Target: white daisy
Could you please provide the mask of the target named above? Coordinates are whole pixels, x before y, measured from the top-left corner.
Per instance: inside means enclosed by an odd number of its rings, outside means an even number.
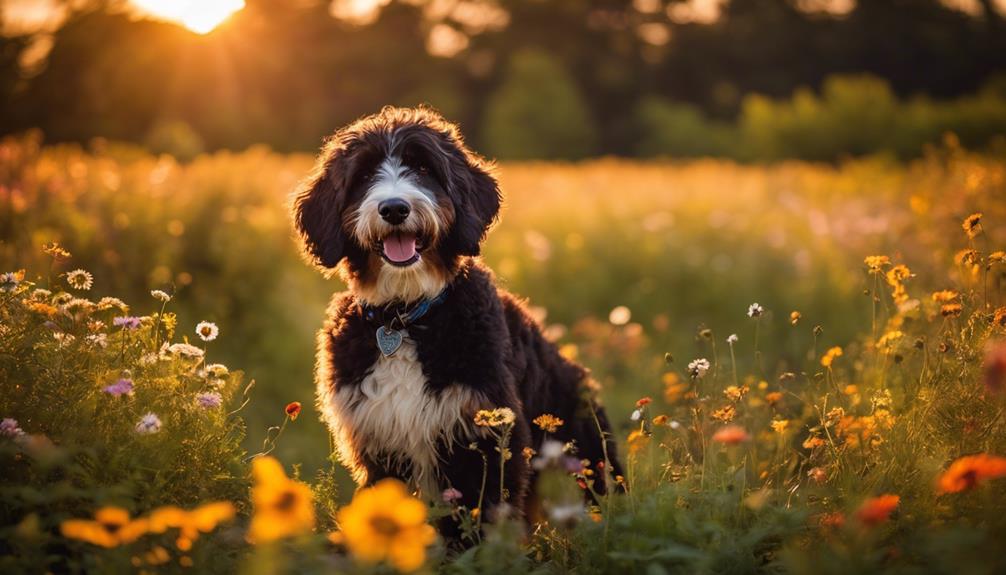
[[[732,334],[726,339],[727,343],[732,345],[733,344],[737,343],[739,339],[737,335],[738,334]]]
[[[75,289],[82,290],[90,290],[93,285],[93,278],[92,274],[82,269],[77,269],[66,273],[66,279],[69,285]]]
[[[185,343],[178,343],[168,346],[167,351],[173,355],[178,355],[191,358],[199,358],[204,355],[204,351],[198,347]]]
[[[755,302],[749,306],[747,314],[750,317],[759,317],[763,315],[764,309],[759,303]]]
[[[688,364],[687,368],[689,373],[692,377],[699,378],[704,377],[710,368],[710,362],[704,358],[700,358],[694,360]]]
[[[158,300],[166,303],[170,301],[172,296],[165,292],[161,290],[151,290],[151,296]]]
[[[206,342],[212,341],[216,339],[219,333],[219,328],[215,323],[203,321],[198,324],[195,330],[200,339]]]

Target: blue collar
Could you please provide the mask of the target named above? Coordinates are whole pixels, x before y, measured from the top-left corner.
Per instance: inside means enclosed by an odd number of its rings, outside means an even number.
[[[444,301],[449,289],[446,287],[433,298],[424,298],[410,308],[403,305],[397,305],[393,302],[383,306],[362,306],[363,317],[369,322],[384,326],[390,329],[403,329],[414,323],[427,314],[430,310]]]

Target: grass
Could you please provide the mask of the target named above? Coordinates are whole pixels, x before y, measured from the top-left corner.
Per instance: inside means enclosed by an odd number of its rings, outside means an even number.
[[[499,175],[508,200],[502,222],[491,234],[484,255],[505,287],[529,297],[547,332],[566,354],[589,366],[599,382],[627,464],[628,494],[538,525],[528,537],[512,522],[488,526],[480,545],[454,558],[437,543],[426,552],[426,567],[447,572],[876,572],[997,572],[1004,568],[998,544],[1006,533],[1006,489],[991,467],[974,469],[963,492],[941,493],[935,484],[954,459],[979,452],[1006,457],[1006,433],[995,343],[1003,338],[1006,266],[996,251],[1006,248],[1006,165],[1002,158],[969,153],[951,142],[910,164],[869,157],[835,166],[798,163],[751,166],[708,160],[677,164],[599,160],[577,164],[504,164]],[[345,476],[329,459],[329,442],[312,409],[313,338],[329,292],[340,287],[318,277],[295,253],[284,206],[285,195],[310,166],[310,157],[276,155],[264,149],[204,156],[188,164],[101,142],[86,152],[74,147],[43,147],[31,136],[0,145],[0,271],[26,270],[0,294],[0,417],[12,417],[32,440],[4,440],[0,564],[8,571],[108,569],[140,557],[142,570],[169,572],[183,569],[182,556],[204,571],[373,571],[330,534],[353,495]],[[184,550],[155,532],[107,550],[61,536],[59,524],[113,504],[141,517],[169,504],[189,509],[210,501],[231,501],[239,515]],[[249,453],[271,451],[294,479],[275,479],[279,486],[310,483],[316,519],[297,536],[252,546],[243,537],[250,520],[264,511],[249,498]],[[202,409],[196,396],[215,387],[205,369],[210,361],[230,365],[219,409]],[[135,332],[113,324],[125,310],[100,307],[101,296],[121,296],[144,321]],[[563,471],[549,476],[547,509],[556,509],[578,488]],[[204,349],[209,358],[167,352],[155,363],[141,357],[185,340]],[[158,413],[164,427],[156,434],[138,435],[134,426],[146,412]],[[66,274],[79,267],[94,274],[94,287],[75,290]],[[133,394],[115,398],[102,390],[122,377],[135,382]],[[200,320],[218,324],[220,337],[204,343],[194,331]],[[40,246],[56,240],[73,255],[55,259]],[[431,516],[472,513],[441,503],[429,506]],[[283,412],[289,401],[302,401],[305,411],[294,421]],[[166,563],[144,560],[158,545],[168,551]],[[173,295],[163,311],[153,288]],[[709,361],[708,372],[688,367],[697,358]],[[90,345],[88,336],[104,333],[106,346]],[[980,222],[964,229],[965,217],[981,212]],[[763,313],[748,317],[755,301]]]

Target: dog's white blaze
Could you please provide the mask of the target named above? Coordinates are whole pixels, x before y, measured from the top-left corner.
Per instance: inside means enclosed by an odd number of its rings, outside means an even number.
[[[475,392],[459,385],[451,386],[438,395],[429,394],[425,388],[426,380],[413,342],[407,339],[391,358],[380,355],[372,370],[358,386],[345,386],[334,395],[326,389],[329,384],[326,379],[318,379],[325,418],[335,436],[340,460],[354,471],[354,479],[361,484],[367,483],[367,473],[359,463],[362,455],[393,468],[394,461],[405,458],[412,464],[411,485],[429,496],[435,496],[443,486],[437,474],[438,465],[437,446],[442,441],[474,439],[476,431],[472,418],[475,406],[480,404]]]
[[[353,217],[353,232],[360,244],[365,246],[370,245],[391,233],[393,227],[382,219],[378,210],[380,202],[397,197],[410,203],[411,212],[406,221],[396,229],[422,234],[430,246],[434,243],[446,225],[432,192],[423,188],[397,157],[387,157],[375,172],[374,183],[368,190]],[[382,261],[375,283],[371,286],[357,286],[354,290],[363,302],[370,305],[381,305],[394,300],[409,302],[424,298],[433,298],[446,286],[446,278],[432,269],[423,259],[405,268],[395,266]]]

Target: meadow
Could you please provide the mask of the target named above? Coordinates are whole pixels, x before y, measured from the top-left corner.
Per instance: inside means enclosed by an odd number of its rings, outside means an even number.
[[[313,341],[328,296],[342,286],[310,269],[295,251],[285,198],[311,166],[310,156],[276,154],[265,148],[201,155],[186,163],[104,140],[87,146],[43,146],[37,133],[0,143],[0,312],[0,501],[0,567],[5,572],[391,572],[503,573],[1002,572],[1006,512],[1006,429],[1006,254],[1006,156],[965,150],[951,137],[910,163],[879,155],[827,165],[796,162],[750,165],[718,160],[503,164],[499,171],[507,205],[483,252],[502,285],[528,298],[550,338],[593,371],[620,443],[627,491],[583,508],[579,492],[596,483],[560,445],[521,455],[540,468],[546,520],[527,533],[514,519],[483,523],[482,510],[457,508],[449,498],[419,502],[391,483],[358,493],[329,456],[330,443],[313,407]],[[461,554],[445,549],[425,521],[447,514],[460,518],[475,545]]]

